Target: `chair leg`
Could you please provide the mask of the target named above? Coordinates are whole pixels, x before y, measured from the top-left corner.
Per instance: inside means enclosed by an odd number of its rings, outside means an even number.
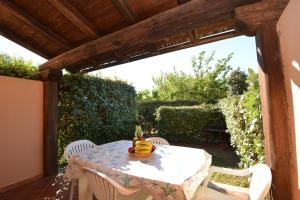
[[[70,200],[73,200],[75,185],[76,187],[76,180],[73,180],[71,184],[70,195]]]

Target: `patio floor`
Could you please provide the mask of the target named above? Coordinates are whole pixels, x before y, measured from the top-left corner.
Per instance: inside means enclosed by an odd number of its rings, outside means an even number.
[[[0,193],[0,199],[3,200],[56,200],[69,199],[69,192],[71,184],[69,183],[64,182],[62,173],[59,173],[55,176],[47,177],[34,181],[4,192],[5,193]],[[74,196],[74,200],[75,200],[79,199],[78,198],[76,194]]]
[[[3,193],[0,193],[0,199],[3,200],[69,200],[69,194],[70,184],[64,182],[62,173],[58,173],[58,175],[50,177],[43,178],[7,191]],[[241,193],[230,191],[218,188],[220,192],[226,193],[232,197],[237,200],[246,200],[247,196]],[[77,187],[74,196],[74,200],[78,200]]]

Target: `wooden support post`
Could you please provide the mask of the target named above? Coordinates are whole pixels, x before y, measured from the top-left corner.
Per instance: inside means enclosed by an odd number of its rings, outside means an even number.
[[[58,163],[57,159],[58,151],[57,135],[58,113],[58,83],[63,73],[59,70],[46,70],[41,72],[41,76],[44,83],[44,113],[43,136],[43,156],[44,176],[48,176],[56,174],[58,170]]]
[[[271,186],[272,195],[275,200],[292,199],[291,188],[291,163],[290,159],[291,153],[291,140],[288,115],[287,99],[285,90],[283,70],[283,65],[281,59],[278,34],[276,28],[276,22],[270,22],[260,26],[256,34],[257,54],[259,65],[260,65],[259,72],[261,88],[262,108],[265,140],[266,160],[267,164],[271,166],[273,178],[272,187]]]

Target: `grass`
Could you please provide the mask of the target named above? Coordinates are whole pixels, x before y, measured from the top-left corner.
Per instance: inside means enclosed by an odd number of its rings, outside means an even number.
[[[235,169],[239,169],[238,164],[240,162],[239,158],[235,153],[233,149],[230,146],[213,144],[207,144],[203,145],[203,144],[198,145],[184,144],[178,144],[178,145],[204,149],[205,150],[210,154],[212,155],[212,165],[222,167],[230,168]],[[242,177],[223,174],[218,173],[214,173],[211,178],[212,181],[231,185],[243,187],[249,187],[249,177]]]
[[[249,177],[242,177],[229,175],[218,173],[214,173],[211,178],[212,181],[222,183],[231,185],[236,186],[245,187],[249,187]]]

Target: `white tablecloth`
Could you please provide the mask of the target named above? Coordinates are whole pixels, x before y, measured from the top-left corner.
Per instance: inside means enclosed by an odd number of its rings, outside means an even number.
[[[128,154],[127,150],[132,145],[132,141],[123,140],[101,145],[72,157],[69,162],[65,176],[71,178],[79,178],[80,167],[87,167],[92,168],[107,175],[119,183],[127,187],[140,187],[145,190],[146,190],[156,199],[176,199],[178,200],[191,199],[197,188],[208,174],[209,167],[211,164],[211,156],[202,149],[191,148],[168,145],[156,145],[157,148],[150,158],[135,158]]]

